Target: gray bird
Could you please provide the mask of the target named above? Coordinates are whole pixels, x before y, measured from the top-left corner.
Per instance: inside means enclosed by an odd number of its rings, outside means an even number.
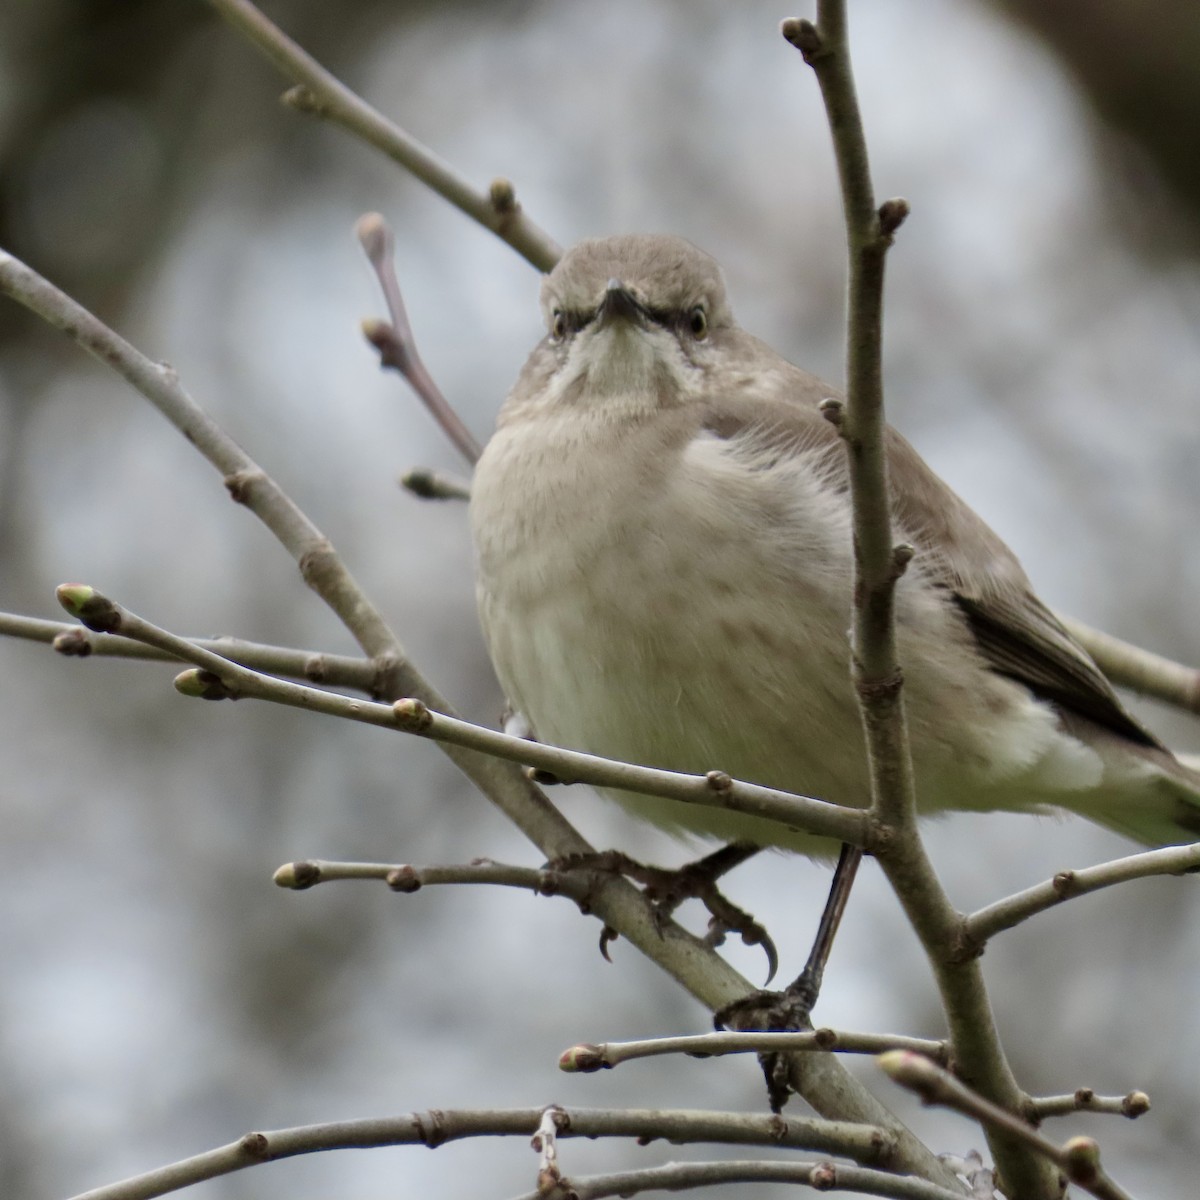
[[[680,237],[622,236],[581,242],[544,279],[541,298],[548,333],[534,349],[507,398],[475,474],[471,503],[481,621],[500,683],[543,742],[693,774],[719,768],[736,778],[858,807],[870,801],[863,736],[849,673],[852,519],[843,446],[817,405],[837,392],[737,326],[715,261]],[[896,592],[897,632],[919,805],[922,810],[1070,810],[1148,844],[1180,843],[1200,838],[1200,779],[1126,712],[1096,665],[1035,594],[1014,554],[896,432],[887,431],[894,536],[917,551]],[[826,855],[836,846],[764,819],[662,799],[612,793],[632,813],[673,831]]]

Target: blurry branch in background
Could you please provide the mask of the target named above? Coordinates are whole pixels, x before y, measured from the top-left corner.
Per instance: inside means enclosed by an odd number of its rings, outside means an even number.
[[[247,1133],[235,1142],[122,1181],[82,1193],[71,1200],[147,1200],[208,1180],[271,1161],[321,1151],[415,1145],[433,1149],[451,1141],[484,1136],[530,1136],[539,1130],[546,1110],[539,1108],[441,1110]],[[841,1155],[857,1162],[878,1163],[885,1155],[888,1139],[883,1130],[813,1118],[782,1121],[772,1116],[669,1109],[643,1110],[555,1108],[558,1137],[663,1139],[675,1143],[708,1143],[786,1147]],[[876,1190],[874,1194],[890,1196],[962,1196],[942,1189],[921,1191]],[[896,1177],[872,1170],[870,1176],[895,1181]]]
[[[880,1056],[880,1065],[894,1081],[918,1094],[925,1104],[948,1107],[978,1121],[991,1130],[1004,1132],[1006,1139],[1021,1143],[1064,1174],[1065,1179],[1102,1200],[1131,1200],[1130,1196],[1107,1176],[1100,1164],[1099,1146],[1093,1138],[1076,1136],[1059,1146],[1045,1138],[1022,1119],[977,1094],[945,1070],[918,1054],[896,1049]],[[1007,1191],[1014,1200],[1025,1200],[1026,1193]]]
[[[363,322],[363,334],[379,353],[381,366],[398,371],[410,385],[450,442],[472,467],[477,461],[483,449],[444,396],[423,362],[414,338],[394,269],[394,238],[392,230],[380,214],[370,213],[360,218],[356,225],[356,234],[380,284],[391,318],[390,324],[374,318]]]
[[[780,30],[815,73],[826,109],[841,185],[848,254],[845,405],[825,400],[821,411],[837,428],[847,451],[854,529],[852,673],[864,726],[871,783],[871,848],[919,938],[938,985],[958,1072],[995,1104],[1018,1115],[1025,1100],[1000,1043],[977,956],[960,954],[960,919],[927,857],[917,825],[916,795],[896,647],[893,598],[896,584],[912,556],[912,547],[893,544],[884,436],[882,341],[884,265],[895,232],[908,213],[907,202],[895,198],[876,205],[867,148],[852,70],[845,0],[817,0],[817,23],[789,18]],[[1005,1126],[988,1123],[985,1130],[1004,1192],[1022,1200],[1056,1200],[1061,1191],[1056,1171]]]
[[[299,85],[285,94],[285,100],[297,109],[337,123],[381,151],[454,206],[501,238],[540,271],[548,271],[562,254],[559,245],[523,213],[510,184],[504,183],[483,194],[421,143],[376,110],[311,57],[248,0],[208,0],[217,12],[275,65],[279,71]]]
[[[1072,618],[1059,614],[1059,619],[1085,648],[1112,683],[1196,715],[1200,715],[1200,669],[1183,665],[1088,626]]]

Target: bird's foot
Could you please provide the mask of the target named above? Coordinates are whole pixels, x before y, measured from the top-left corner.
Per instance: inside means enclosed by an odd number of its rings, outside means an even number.
[[[713,1016],[714,1028],[743,1032],[758,1031],[775,1032],[804,1032],[813,1029],[810,1015],[819,991],[819,980],[815,983],[807,969],[791,984],[781,991],[756,990],[718,1009]],[[762,1052],[758,1057],[764,1075],[771,1111],[779,1114],[793,1090],[790,1081],[787,1054],[780,1052]]]
[[[766,929],[748,913],[727,899],[717,887],[717,879],[756,853],[758,848],[748,843],[732,843],[708,855],[676,869],[668,869],[646,865],[619,851],[612,850],[591,854],[571,855],[550,862],[547,867],[554,871],[589,870],[621,875],[641,885],[645,896],[652,904],[656,921],[663,925],[686,899],[699,899],[710,913],[709,927],[704,939],[711,946],[720,946],[729,933],[737,933],[745,944],[762,946],[768,961],[768,983],[777,970],[777,950]],[[601,949],[607,958],[607,946],[617,934],[607,929],[601,940]]]

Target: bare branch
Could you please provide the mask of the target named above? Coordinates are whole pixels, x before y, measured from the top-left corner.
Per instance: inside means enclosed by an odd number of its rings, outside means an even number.
[[[1067,1180],[1102,1200],[1131,1200],[1130,1195],[1108,1177],[1100,1165],[1099,1147],[1093,1138],[1073,1137],[1060,1147],[1047,1139],[1019,1117],[978,1095],[946,1071],[919,1055],[897,1050],[880,1056],[879,1064],[893,1080],[917,1093],[924,1103],[948,1107],[980,1122],[990,1129],[1002,1130],[1008,1140],[1019,1142],[1059,1169]],[[1057,1194],[1062,1192],[1061,1180]]]
[[[703,777],[648,768],[528,741],[430,710],[421,700],[403,699],[390,705],[359,700],[259,673],[189,642],[126,609],[86,584],[63,584],[56,592],[65,609],[93,630],[112,633],[152,645],[195,664],[199,671],[189,671],[176,678],[176,688],[185,695],[209,699],[255,698],[416,735],[547,770],[561,778],[745,812],[846,842],[863,836],[865,813],[757,785],[733,781],[718,771]],[[719,776],[719,787],[713,784],[712,776]]]
[[[786,1183],[806,1185],[814,1190],[859,1193],[899,1200],[963,1200],[963,1193],[909,1176],[901,1176],[831,1162],[811,1163],[770,1162],[760,1160],[726,1161],[700,1163],[677,1163],[655,1168],[592,1176],[572,1176],[563,1179],[563,1190],[548,1193],[539,1191],[524,1194],[515,1200],[553,1200],[557,1197],[570,1195],[580,1200],[591,1200],[611,1196],[632,1196],[644,1191],[682,1191],[728,1183]]]
[[[1124,1116],[1129,1119],[1136,1119],[1151,1110],[1150,1097],[1142,1090],[1132,1091],[1123,1096],[1097,1096],[1091,1088],[1083,1087],[1068,1095],[1034,1098],[1030,1099],[1026,1107],[1030,1118],[1035,1121],[1082,1112],[1090,1112]]]
[[[1061,613],[1059,618],[1069,631],[1086,649],[1109,680],[1115,684],[1200,716],[1200,669],[1183,665],[1093,628]]]
[[[487,859],[478,859],[468,864],[432,865],[418,866],[403,864],[302,860],[282,865],[275,873],[273,879],[277,886],[293,890],[305,890],[321,883],[342,880],[380,880],[396,892],[411,893],[424,887],[442,884],[486,884],[518,888],[545,895],[573,894],[571,873],[558,873],[545,868],[532,868],[500,863]],[[586,891],[586,882],[581,875],[579,891]]]
[[[816,75],[827,114],[840,178],[848,249],[846,404],[828,400],[822,410],[840,432],[847,450],[854,524],[853,670],[865,732],[872,787],[872,814],[887,831],[873,849],[920,940],[937,978],[959,1070],[995,1102],[1018,1112],[1024,1097],[1003,1054],[977,960],[954,954],[960,944],[960,920],[939,882],[917,833],[915,788],[895,641],[894,588],[912,556],[912,547],[893,544],[889,506],[882,372],[882,314],[885,259],[896,230],[908,214],[907,202],[895,198],[877,207],[851,64],[845,0],[817,0],[818,23],[794,19],[783,22],[782,35],[799,50]],[[1057,1200],[1058,1190],[1053,1171],[1020,1143],[989,1126],[989,1143],[1006,1190],[1027,1200]]]
[[[948,1043],[897,1035],[864,1033],[823,1028],[806,1032],[727,1032],[610,1043],[584,1043],[569,1048],[560,1055],[559,1066],[563,1071],[588,1073],[644,1058],[680,1054],[701,1058],[748,1053],[807,1052],[812,1051],[878,1055],[892,1049],[901,1049],[919,1053],[942,1065],[949,1062]]]
[[[470,484],[463,480],[422,467],[408,469],[399,481],[402,486],[415,495],[424,499],[451,500],[468,500],[470,496]]]
[[[481,193],[424,145],[388,119],[331,74],[247,0],[209,0],[215,10],[298,87],[286,92],[284,99],[296,109],[332,121],[378,149],[451,204],[509,244],[538,270],[549,271],[561,254],[561,248],[526,215],[514,197],[511,185]]]
[[[266,1162],[320,1151],[418,1144],[432,1149],[450,1141],[482,1136],[530,1136],[538,1130],[545,1108],[417,1111],[393,1117],[329,1123],[250,1133],[227,1145],[122,1181],[82,1193],[71,1200],[146,1200]],[[889,1142],[879,1129],[817,1119],[781,1121],[771,1116],[691,1110],[620,1110],[568,1108],[559,1137],[626,1137],[672,1141],[791,1147],[832,1153],[876,1163],[882,1160]],[[947,1192],[918,1193],[941,1199]]]
[[[330,654],[252,642],[231,637],[203,638],[185,638],[191,644],[258,671],[330,686],[350,688],[368,694],[376,693],[378,665],[366,658]],[[8,636],[52,645],[57,652],[67,657],[108,657],[178,663],[187,660],[157,648],[119,636],[92,633],[75,624],[42,620],[0,611],[0,636]]]
[[[1124,857],[1088,868],[1058,872],[1052,879],[988,905],[965,918],[962,936],[981,951],[991,937],[1067,900],[1135,879],[1163,875],[1181,875],[1200,868],[1200,842],[1184,846],[1171,846]]]
[[[363,323],[363,334],[379,353],[381,365],[396,370],[409,384],[450,441],[471,466],[477,462],[482,448],[444,396],[420,356],[394,269],[394,238],[391,228],[380,214],[371,213],[360,218],[356,226],[356,234],[380,284],[392,323],[370,320]]]

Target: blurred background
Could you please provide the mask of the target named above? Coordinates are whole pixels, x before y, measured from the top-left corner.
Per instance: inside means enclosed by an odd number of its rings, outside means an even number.
[[[1,641],[0,1193],[37,1199],[68,1195],[228,1141],[248,1129],[452,1106],[565,1104],[763,1108],[754,1061],[654,1063],[580,1079],[558,1074],[556,1056],[570,1043],[706,1029],[706,1013],[622,942],[607,965],[595,950],[599,928],[564,901],[464,887],[396,897],[380,885],[334,884],[296,895],[271,886],[273,868],[299,856],[439,863],[481,855],[533,864],[539,858],[430,745],[259,704],[201,705],[175,696],[169,667],[63,659],[32,643]],[[1200,378],[1200,9],[1186,0],[926,0],[921,5],[857,0],[853,45],[878,190],[913,204],[889,265],[887,372],[890,419],[1018,551],[1045,598],[1055,607],[1183,661],[1198,662]],[[416,501],[394,483],[413,464],[458,470],[453,452],[362,342],[358,320],[382,309],[351,232],[360,213],[379,209],[396,226],[398,269],[424,358],[481,438],[540,328],[533,269],[365,146],[276,102],[284,82],[199,0],[15,0],[0,12],[0,240],[155,357],[175,364],[193,395],[276,477],[335,543],[432,681],[472,718],[493,722],[502,703],[476,630],[464,507]],[[529,213],[560,240],[630,230],[681,232],[723,262],[739,320],[799,363],[839,380],[843,234],[831,153],[815,81],[776,31],[783,11],[755,0],[509,0],[501,3],[272,0],[266,11],[350,84],[479,184],[509,175]],[[55,618],[54,585],[84,579],[168,628],[351,652],[349,641],[259,523],[229,502],[213,470],[131,389],[11,303],[0,301],[0,608]],[[1200,916],[1195,880],[1151,880],[1077,901],[1001,938],[984,959],[999,1024],[1021,1082],[1033,1092],[1149,1090],[1155,1109],[1140,1122],[1082,1116],[1048,1131],[1096,1133],[1110,1168],[1134,1193],[1195,1196]],[[536,1160],[523,1138],[295,1159],[197,1186],[198,1198],[506,1195],[532,1189]],[[815,1015],[827,1025],[942,1036],[931,978],[888,890],[868,862]],[[1133,848],[1082,821],[970,815],[929,826],[930,851],[961,908]],[[727,892],[766,922],[782,949],[784,978],[799,969],[828,880],[824,868],[775,855],[731,875]],[[592,841],[674,863],[687,855],[578,789],[558,795]],[[862,1062],[858,1072],[938,1150],[964,1153],[983,1141],[964,1120],[914,1108]],[[569,1142],[560,1153],[568,1174],[691,1156],[689,1149]],[[1154,729],[1183,748],[1200,749],[1198,725],[1139,704]],[[728,953],[757,982],[762,958],[734,947]]]

